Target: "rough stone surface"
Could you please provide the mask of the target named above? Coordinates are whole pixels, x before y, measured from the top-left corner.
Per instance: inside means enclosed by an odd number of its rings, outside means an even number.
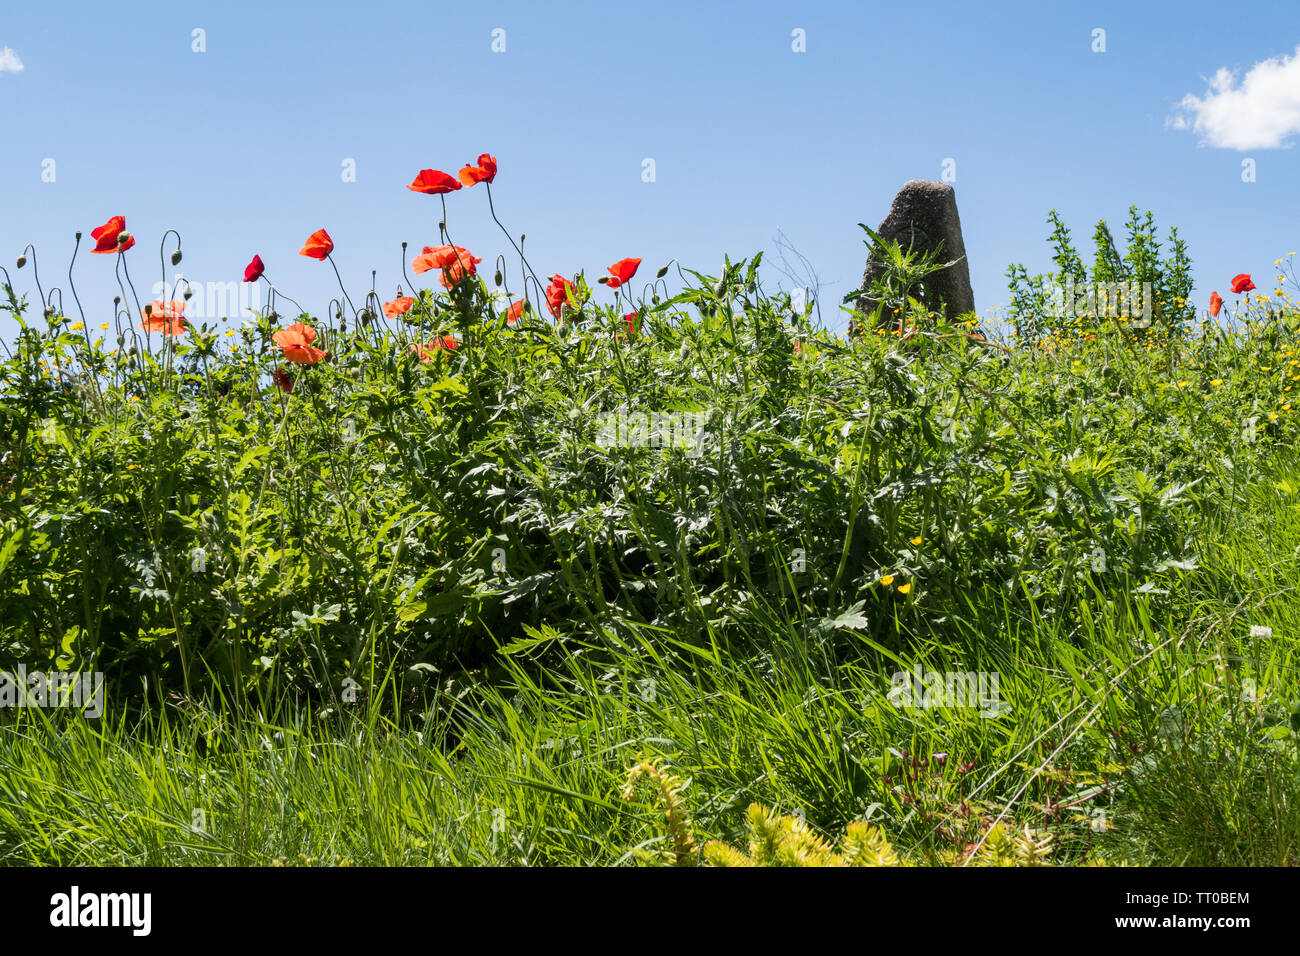
[[[932,311],[944,311],[949,318],[975,310],[954,188],[946,183],[922,180],[913,180],[905,183],[893,201],[889,212],[876,231],[885,239],[899,241],[905,251],[910,245],[918,254],[939,248],[939,262],[959,261],[954,265],[934,273],[924,280],[924,294],[917,297]],[[862,288],[868,288],[885,271],[883,263],[868,255]],[[869,314],[878,302],[867,295],[857,300],[857,308]]]

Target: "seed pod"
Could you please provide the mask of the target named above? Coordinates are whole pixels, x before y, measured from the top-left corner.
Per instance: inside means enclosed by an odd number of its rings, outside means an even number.
[[[147,319],[151,316],[153,309],[152,303],[148,303],[144,308],[144,312]]]

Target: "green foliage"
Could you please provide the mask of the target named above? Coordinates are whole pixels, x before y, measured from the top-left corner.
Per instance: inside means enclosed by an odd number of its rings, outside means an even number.
[[[1007,273],[1011,297],[1007,313],[1020,340],[1028,343],[1094,333],[1110,322],[1126,322],[1134,337],[1146,341],[1149,328],[1169,339],[1185,336],[1195,321],[1196,311],[1190,300],[1192,284],[1191,265],[1185,242],[1172,227],[1168,237],[1169,253],[1164,259],[1152,212],[1140,215],[1137,206],[1132,206],[1126,224],[1127,247],[1122,256],[1106,221],[1098,221],[1093,237],[1095,247],[1092,271],[1088,270],[1073,243],[1070,231],[1054,209],[1048,214],[1056,273],[1029,275],[1024,265],[1012,264]],[[1151,302],[1146,302],[1145,284],[1149,283]]]
[[[813,329],[758,283],[756,260],[725,262],[720,277],[696,273],[678,294],[652,298],[637,336],[618,312],[587,301],[558,326],[534,314],[508,326],[481,283],[428,294],[399,320],[320,324],[330,361],[294,371],[291,394],[274,386],[268,345],[285,318],[262,314],[228,337],[208,328],[170,348],[107,349],[55,314],[21,332],[0,368],[0,665],[106,671],[109,717],[101,724],[35,709],[0,712],[0,861],[8,863],[593,863],[869,859],[885,854],[883,833],[914,863],[1117,861],[1294,864],[1300,857],[1294,700],[1300,542],[1292,401],[1300,372],[1297,316],[1281,309],[1253,316],[1240,333],[1203,327],[1159,345],[1110,326],[1039,349],[1003,348],[942,321],[845,342]],[[998,673],[1007,715],[890,702],[891,673],[911,669]],[[703,448],[609,438],[604,413],[705,413]],[[650,808],[624,801],[629,754],[647,755],[635,782],[658,793]],[[801,811],[750,820],[750,804]],[[458,349],[410,349],[454,333]]]

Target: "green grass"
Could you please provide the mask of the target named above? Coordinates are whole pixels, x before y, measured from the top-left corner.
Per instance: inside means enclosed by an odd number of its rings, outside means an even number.
[[[1161,865],[1292,865],[1300,858],[1296,749],[1289,695],[1294,694],[1300,521],[1295,497],[1262,484],[1252,490],[1254,526],[1242,519],[1205,539],[1205,579],[1239,582],[1227,600],[1196,597],[1190,580],[1174,581],[1166,613],[1153,620],[1147,599],[1081,601],[1082,633],[1066,633],[1053,621],[971,620],[954,632],[954,644],[926,650],[929,668],[1000,671],[1012,718],[980,719],[969,712],[894,708],[885,701],[886,682],[870,666],[829,663],[823,643],[773,636],[767,652],[746,660],[678,648],[666,634],[623,645],[576,646],[545,671],[529,665],[523,652],[457,699],[402,727],[381,716],[237,720],[200,706],[161,710],[136,724],[50,719],[34,710],[3,730],[0,764],[0,846],[7,862],[26,864],[267,864],[279,858],[378,864],[619,864],[665,843],[656,803],[620,800],[627,769],[644,756],[663,755],[677,774],[691,779],[684,796],[701,837],[738,841],[749,802],[803,814],[815,829],[834,835],[853,819],[871,819],[908,855],[927,863],[979,838],[981,816],[1054,833],[1059,862],[1089,857]],[[899,785],[904,753],[925,757],[947,753],[945,764]],[[1250,638],[1249,625],[1270,623],[1273,639]],[[1095,809],[1105,810],[1108,830],[1094,831]],[[1178,707],[1177,733],[1160,719]],[[1246,680],[1255,680],[1254,702],[1242,699]],[[203,811],[206,833],[194,832],[195,810]]]

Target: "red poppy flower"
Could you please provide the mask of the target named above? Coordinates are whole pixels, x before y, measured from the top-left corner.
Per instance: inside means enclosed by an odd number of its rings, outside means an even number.
[[[507,324],[514,324],[521,317],[525,307],[525,300],[519,300],[511,305],[505,313]]]
[[[155,300],[142,310],[141,328],[149,332],[159,332],[166,335],[177,336],[183,334],[187,327],[183,314],[186,305],[184,301],[164,302],[160,300]]]
[[[326,230],[322,228],[311,235],[298,254],[323,261],[332,252],[334,245]]]
[[[399,296],[393,300],[383,304],[383,311],[386,318],[390,319],[394,319],[410,310],[415,301],[413,297],[403,297]]]
[[[244,282],[255,282],[262,277],[264,270],[264,264],[259,255],[254,256],[244,271]]]
[[[420,254],[412,260],[413,271],[418,275],[433,269],[447,269],[457,263],[464,265],[472,266],[482,262],[482,258],[476,258],[463,247],[448,245],[434,246],[425,246]]]
[[[1210,302],[1210,314],[1216,318],[1219,314],[1223,303],[1223,299],[1217,291],[1211,293]]]
[[[431,169],[423,169],[415,178],[412,183],[407,186],[409,190],[431,195],[442,194],[461,189],[462,185],[457,179],[444,172]]]
[[[470,187],[480,182],[492,183],[497,172],[497,162],[494,156],[484,153],[479,156],[477,165],[466,165],[458,173],[459,180],[466,186]]]
[[[1231,291],[1236,294],[1252,291],[1257,287],[1251,280],[1250,274],[1239,274],[1233,278],[1231,285]]]
[[[124,252],[135,244],[135,238],[128,234],[125,241],[119,243],[119,239],[122,233],[126,232],[125,216],[115,216],[102,226],[92,230],[91,237],[96,240],[96,245],[91,251],[95,253],[105,253]]]
[[[605,282],[609,288],[616,288],[631,280],[637,271],[642,260],[638,258],[626,258],[608,267],[607,271],[613,276]]]
[[[627,324],[631,335],[637,335],[639,331],[640,317],[640,312],[633,312],[624,315],[623,317]]]
[[[291,393],[294,386],[294,380],[288,369],[283,367],[277,367],[273,374],[273,379],[276,386],[286,393]]]
[[[467,260],[462,258],[451,262],[448,266],[443,269],[440,280],[444,288],[450,290],[459,282],[467,276],[471,277],[476,275],[476,264],[482,261],[481,258],[471,258]]]
[[[282,349],[286,359],[297,364],[312,365],[319,363],[327,354],[322,350],[311,346],[317,336],[315,329],[302,323],[295,323],[285,329],[277,331],[272,337],[273,343]]]
[[[546,297],[549,309],[554,316],[561,317],[561,307],[573,308],[568,303],[568,290],[574,290],[576,296],[576,288],[571,281],[557,274],[550,277],[551,283],[546,290]]]
[[[410,346],[411,351],[416,352],[422,362],[429,362],[434,360],[440,350],[455,351],[459,346],[459,341],[452,336],[439,336],[426,344],[414,344]]]

